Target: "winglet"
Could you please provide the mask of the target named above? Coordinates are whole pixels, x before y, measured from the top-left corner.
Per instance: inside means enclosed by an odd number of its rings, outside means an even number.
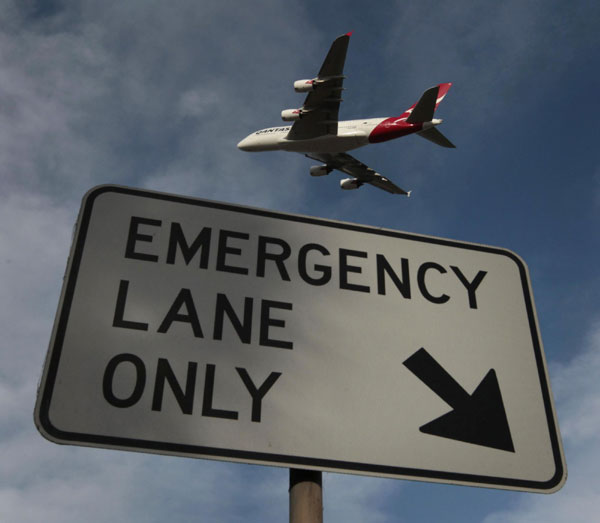
[[[351,31],[347,33],[344,35],[350,37],[353,33],[353,31]]]
[[[407,197],[410,197],[412,192],[412,190],[408,191],[407,192]]]

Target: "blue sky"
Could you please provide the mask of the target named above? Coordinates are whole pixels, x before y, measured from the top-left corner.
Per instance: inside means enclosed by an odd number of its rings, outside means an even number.
[[[504,247],[517,252],[528,264],[570,474],[565,487],[556,494],[543,495],[333,474],[324,474],[325,521],[365,522],[424,521],[486,522],[513,521],[591,521],[599,511],[600,423],[600,353],[599,266],[600,168],[597,151],[600,6],[590,1],[435,2],[431,1],[366,2],[201,1],[0,1],[0,8],[0,280],[2,287],[0,397],[0,520],[21,522],[194,521],[279,521],[287,517],[287,469],[283,469],[53,445],[40,436],[31,420],[36,391],[51,331],[74,226],[82,195],[95,184],[114,183]],[[425,88],[448,80],[454,84],[437,113],[444,119],[443,131],[458,147],[449,151],[414,136],[354,151],[355,156],[414,193],[409,200],[368,187],[340,192],[338,172],[320,179],[308,176],[309,159],[286,152],[251,154],[239,152],[234,145],[254,129],[279,125],[280,110],[301,104],[302,96],[293,92],[292,81],[315,75],[333,38],[353,30],[346,65],[345,93],[339,117],[346,119],[397,115],[414,103]]]

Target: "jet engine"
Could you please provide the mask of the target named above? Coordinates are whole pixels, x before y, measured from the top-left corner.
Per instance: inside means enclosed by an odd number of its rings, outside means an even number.
[[[297,93],[301,93],[313,91],[316,86],[316,82],[311,79],[301,79],[303,80],[298,80],[294,82],[294,89]]]
[[[294,121],[298,120],[302,117],[303,113],[302,109],[286,109],[281,112],[281,117],[283,121]]]
[[[328,165],[319,165],[315,166],[311,166],[310,169],[310,175],[315,177],[328,175],[333,169],[332,168],[327,166]]]
[[[340,185],[341,189],[346,190],[352,190],[357,189],[362,186],[364,182],[362,182],[359,180],[355,178],[347,178],[340,181]]]

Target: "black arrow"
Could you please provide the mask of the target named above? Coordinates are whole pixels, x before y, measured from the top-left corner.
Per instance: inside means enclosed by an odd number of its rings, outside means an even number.
[[[511,452],[515,452],[507,419],[495,371],[491,369],[470,396],[425,349],[421,348],[405,361],[404,365],[443,400],[451,406],[453,410],[420,427],[420,432]]]

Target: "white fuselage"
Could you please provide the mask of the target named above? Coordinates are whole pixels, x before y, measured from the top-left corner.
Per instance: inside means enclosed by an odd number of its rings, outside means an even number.
[[[370,133],[386,118],[372,118],[368,119],[342,121],[338,122],[338,131],[336,135],[324,135],[309,139],[287,139],[291,126],[285,126],[262,129],[251,134],[238,143],[238,148],[244,151],[250,151],[254,152],[280,150],[304,153],[316,152],[327,153],[334,153],[343,152],[358,148],[368,144]]]

